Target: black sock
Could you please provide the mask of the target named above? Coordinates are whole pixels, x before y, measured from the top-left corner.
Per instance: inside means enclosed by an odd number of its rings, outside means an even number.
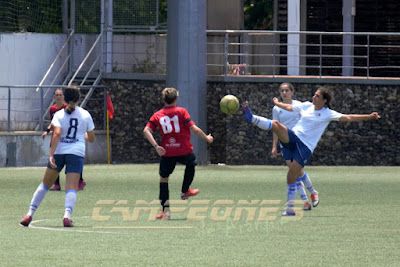
[[[162,182],[160,182],[160,188],[159,199],[162,206],[163,212],[165,207],[169,207],[169,194],[168,183]]]
[[[82,174],[80,177],[80,180],[78,181],[82,182],[83,180]]]
[[[54,183],[55,184],[59,185],[60,183],[60,179],[58,174],[57,178]]]
[[[194,178],[195,170],[195,166],[186,166],[184,176],[184,178],[182,186],[182,193],[186,193],[188,191],[191,184]]]

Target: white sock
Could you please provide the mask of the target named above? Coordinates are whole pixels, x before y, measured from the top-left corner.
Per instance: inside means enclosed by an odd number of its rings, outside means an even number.
[[[76,191],[74,190],[69,190],[66,192],[65,201],[65,211],[64,218],[66,218],[70,219],[72,211],[73,211],[76,201]]]
[[[300,178],[297,178],[296,181],[297,191],[299,195],[303,201],[308,202],[307,194],[306,193],[304,187],[304,185]]]
[[[34,194],[30,204],[30,208],[27,215],[32,216],[35,212],[44,198],[48,190],[48,189],[45,185],[41,184],[40,184],[36,190]]]
[[[300,178],[301,180],[304,184],[304,185],[311,194],[317,194],[318,192],[314,189],[311,181],[309,177],[305,172],[304,175]]]
[[[260,128],[264,130],[270,130],[272,126],[272,122],[271,120],[264,117],[259,116],[257,115],[253,115],[252,122],[254,124]]]
[[[287,187],[287,207],[288,209],[292,209],[294,208],[294,204],[296,196],[296,184],[288,184]]]

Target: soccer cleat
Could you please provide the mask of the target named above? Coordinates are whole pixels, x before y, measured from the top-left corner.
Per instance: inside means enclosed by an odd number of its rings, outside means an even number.
[[[156,216],[156,219],[162,219],[164,214],[162,211],[161,213]]]
[[[311,194],[312,206],[315,207],[319,204],[319,194],[318,192],[315,194]]]
[[[84,179],[81,180],[83,181],[79,181],[78,186],[78,190],[83,190],[86,185],[86,183]]]
[[[21,220],[20,225],[26,227],[28,227],[31,221],[32,221],[32,217],[28,215],[26,216]]]
[[[295,216],[296,214],[294,210],[292,209],[286,209],[282,214],[282,216]]]
[[[164,213],[163,212],[162,221],[170,220],[170,212],[169,211]]]
[[[73,226],[73,221],[67,218],[63,218],[63,223],[64,227],[73,227],[74,225]]]
[[[304,205],[303,210],[311,210],[312,209],[310,203],[309,202],[305,202]]]
[[[61,189],[61,188],[60,184],[54,184],[53,187],[50,188],[50,191],[60,191]]]
[[[251,123],[253,118],[253,115],[247,101],[245,101],[242,105],[243,110],[243,114],[245,117],[246,122]]]
[[[187,198],[195,196],[199,193],[199,189],[192,189],[188,188],[190,189],[185,193],[181,193],[181,199],[184,200],[189,199]]]

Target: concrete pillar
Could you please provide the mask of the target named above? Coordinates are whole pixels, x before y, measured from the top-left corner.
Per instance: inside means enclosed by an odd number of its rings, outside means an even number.
[[[343,55],[342,68],[342,76],[354,76],[354,57],[353,59],[354,53],[354,35],[343,35],[343,47],[342,51]],[[356,0],[343,0],[342,14],[343,16],[343,32],[354,32],[354,22],[356,11]]]
[[[287,61],[287,75],[299,75],[300,71],[300,34],[288,34]],[[288,17],[288,31],[300,31],[300,0],[289,0],[288,3],[288,13],[287,11]]]
[[[207,18],[206,11],[207,9],[206,0],[168,0],[168,20],[167,24],[168,28],[167,45],[167,86],[176,88],[179,92],[178,105],[187,109],[190,114],[193,121],[207,134],[206,123],[206,74],[206,22]],[[207,144],[196,136],[192,136],[192,142],[197,159],[199,164],[204,164],[208,162],[207,148]]]

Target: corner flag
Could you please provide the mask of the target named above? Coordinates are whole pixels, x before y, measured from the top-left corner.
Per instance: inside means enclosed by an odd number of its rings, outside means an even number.
[[[113,119],[114,110],[113,105],[108,92],[107,91],[106,106],[108,113],[108,115],[110,119]]]

